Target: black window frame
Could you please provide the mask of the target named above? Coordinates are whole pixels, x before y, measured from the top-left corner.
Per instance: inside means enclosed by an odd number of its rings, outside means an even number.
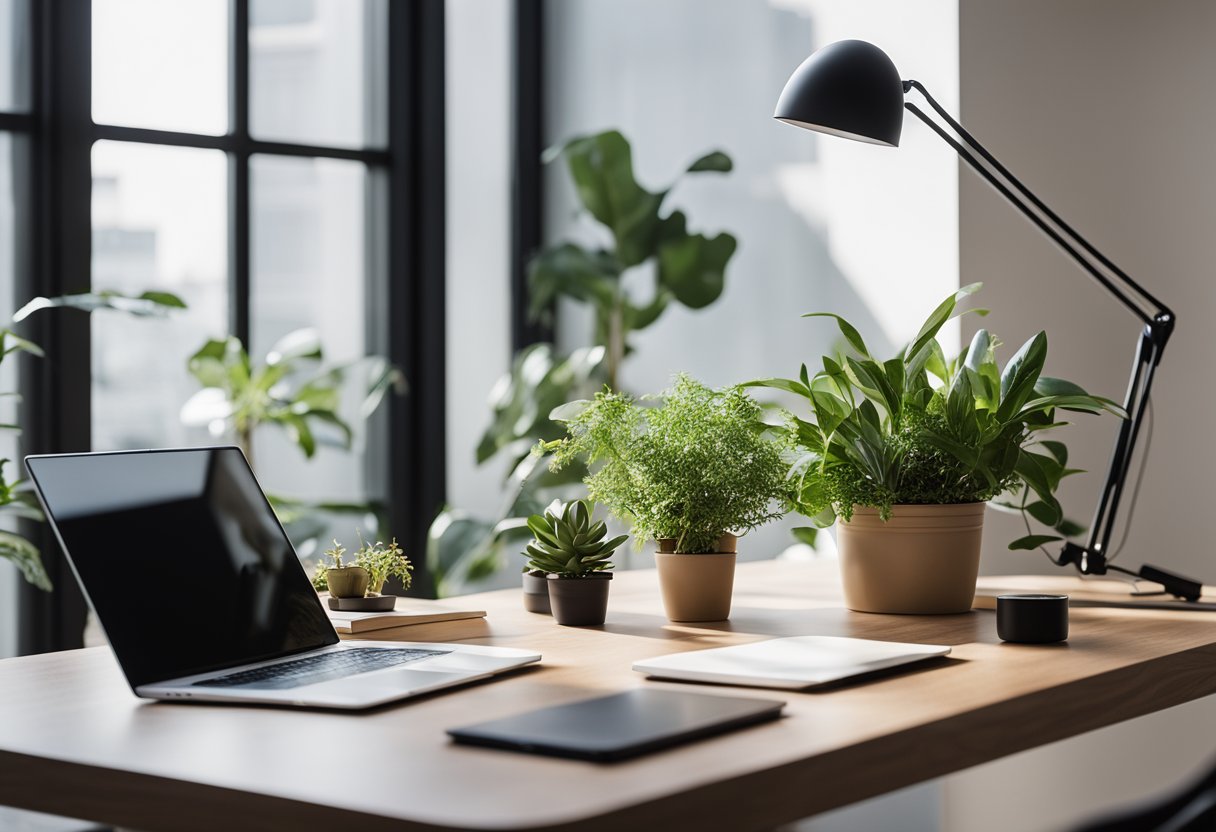
[[[351,160],[367,165],[370,196],[381,210],[368,216],[378,227],[376,250],[368,252],[368,262],[382,264],[382,285],[368,287],[381,314],[368,325],[409,381],[408,395],[390,398],[382,437],[387,453],[370,465],[384,481],[392,531],[406,544],[415,564],[414,595],[433,596],[434,586],[425,564],[426,531],[445,497],[445,235],[444,0],[412,0],[387,4],[387,145],[379,150],[260,140],[249,133],[249,0],[229,0],[229,132],[220,136],[97,124],[91,118],[91,0],[30,1],[32,87],[29,113],[0,113],[0,129],[24,136],[15,153],[18,195],[18,299],[88,290],[91,272],[92,143],[104,140],[221,150],[229,161],[229,330],[248,345],[250,322],[250,158],[255,154]],[[21,366],[23,453],[88,451],[91,443],[91,330],[86,316],[31,318],[29,335],[48,350],[45,360],[24,360]],[[82,646],[86,608],[75,581],[48,529],[33,524],[24,531],[38,536],[55,591],[48,594],[23,584],[19,592],[18,651],[32,653]]]

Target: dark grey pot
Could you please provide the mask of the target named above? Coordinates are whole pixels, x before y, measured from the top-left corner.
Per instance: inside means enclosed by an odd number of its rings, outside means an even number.
[[[547,615],[551,614],[547,574],[539,572],[525,572],[522,579],[524,608],[529,612]]]
[[[559,625],[574,626],[595,626],[604,624],[612,573],[600,572],[580,578],[564,578],[553,575],[548,576],[549,603],[555,620]]]

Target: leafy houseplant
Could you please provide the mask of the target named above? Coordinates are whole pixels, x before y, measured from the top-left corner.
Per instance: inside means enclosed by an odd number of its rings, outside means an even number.
[[[981,328],[961,356],[947,361],[936,337],[946,322],[958,314],[958,301],[980,288],[975,283],[946,298],[929,316],[913,341],[897,356],[882,363],[871,355],[858,331],[838,315],[812,313],[835,319],[850,354],[822,359],[822,369],[811,376],[804,364],[799,379],[762,379],[748,384],[792,392],[809,402],[812,419],[790,416],[784,429],[788,442],[799,450],[790,475],[796,484],[795,507],[821,529],[839,519],[838,542],[847,603],[855,610],[892,612],[959,612],[971,609],[985,502],[991,501],[1022,514],[1053,529],[1052,535],[1027,535],[1009,546],[1020,550],[1084,531],[1065,517],[1055,493],[1062,478],[1072,473],[1065,444],[1042,436],[1065,423],[1057,419],[1061,411],[1126,414],[1113,401],[1090,395],[1074,383],[1041,375],[1047,355],[1047,334],[1037,333],[1001,368],[994,357],[1001,342]],[[897,546],[891,542],[895,532],[902,532]]]
[[[568,503],[559,511],[556,506],[529,518],[526,525],[535,537],[526,548],[525,555],[528,559],[526,573],[546,575],[551,610],[557,623],[570,626],[602,625],[605,619],[613,552],[628,538],[625,534],[605,541],[607,529],[603,520],[592,524],[593,507],[580,500]]]
[[[411,584],[413,567],[394,537],[388,545],[378,541],[371,543],[364,542],[360,534],[360,546],[355,555],[355,565],[363,568],[369,575],[368,595],[378,595],[382,592],[385,581],[390,577],[397,578],[402,585],[402,590],[408,590]]]
[[[729,233],[708,234],[689,229],[685,212],[670,208],[668,198],[677,181],[653,191],[640,184],[634,174],[631,143],[618,131],[611,130],[574,139],[546,153],[545,161],[565,163],[581,212],[595,221],[594,238],[587,242],[566,240],[538,252],[528,265],[532,316],[539,320],[549,319],[558,301],[586,305],[594,315],[593,343],[563,354],[547,343],[535,344],[517,353],[511,367],[491,391],[492,418],[475,451],[478,465],[503,456],[509,457],[507,485],[513,493],[496,520],[478,518],[449,507],[436,518],[428,537],[428,562],[443,592],[451,592],[498,569],[504,552],[527,533],[523,519],[542,508],[556,489],[580,481],[586,470],[574,464],[558,472],[544,470],[528,453],[538,440],[555,441],[565,433],[548,415],[558,404],[589,397],[604,386],[618,391],[620,368],[632,351],[631,334],[654,325],[666,310],[676,305],[699,310],[718,300],[724,288],[726,268],[738,245]],[[684,174],[727,173],[732,169],[731,159],[719,150],[702,155],[685,169]],[[640,285],[648,287],[644,294],[630,290]]]
[[[173,310],[185,309],[186,305],[179,296],[166,292],[148,291],[134,297],[110,289],[51,297],[35,297],[13,315],[13,323],[19,323],[36,312],[49,309],[72,309],[90,313],[98,311],[118,311],[137,317],[163,317]],[[38,547],[19,533],[0,531],[0,557],[11,561],[19,570],[27,582],[43,591],[51,591],[53,587],[44,567]],[[44,519],[36,498],[24,479],[8,480],[3,468],[10,460],[0,458],[0,515],[17,519],[39,521]],[[11,355],[23,353],[38,358],[44,357],[44,353],[38,345],[18,335],[10,329],[0,329],[0,363]],[[18,424],[0,424],[0,431],[20,432]],[[20,401],[18,393],[4,392],[1,397]]]
[[[667,616],[674,621],[722,620],[728,618],[735,559],[734,534],[741,534],[779,517],[793,496],[779,446],[765,436],[760,407],[739,387],[714,390],[682,374],[653,406],[645,406],[620,393],[600,392],[592,402],[573,402],[555,411],[552,418],[566,423],[568,437],[538,446],[540,451],[553,453],[552,466],[559,468],[582,460],[594,468],[585,480],[591,499],[604,503],[617,517],[630,521],[636,541],[654,538],[661,546],[656,558]]]

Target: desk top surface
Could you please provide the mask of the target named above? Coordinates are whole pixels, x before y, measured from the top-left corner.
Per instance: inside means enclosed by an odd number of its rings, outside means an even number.
[[[502,679],[359,714],[233,706],[158,704],[134,698],[106,647],[0,661],[0,709],[6,715],[0,743],[0,802],[149,829],[206,829],[221,808],[254,814],[267,829],[344,823],[359,829],[618,829],[642,820],[676,829],[703,827],[711,819],[738,828],[771,826],[1216,692],[1216,612],[1074,608],[1068,644],[1038,647],[1001,644],[991,611],[949,616],[886,616],[843,610],[834,563],[763,562],[739,566],[731,621],[707,625],[671,624],[662,614],[653,571],[621,573],[613,582],[608,621],[602,628],[571,629],[523,611],[518,589],[460,599],[488,611],[487,634],[469,642],[539,649],[543,664]],[[806,693],[709,686],[701,689],[786,700],[785,719],[621,764],[601,765],[450,745],[445,728],[644,685],[689,687],[649,681],[631,670],[632,661],[675,651],[743,643],[767,637],[811,634],[951,645],[950,658],[875,678]],[[1067,591],[1079,585],[1075,578],[1053,577],[1034,581],[1041,590]]]

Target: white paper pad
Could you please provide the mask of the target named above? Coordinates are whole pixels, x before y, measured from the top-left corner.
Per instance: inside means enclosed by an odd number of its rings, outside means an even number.
[[[677,653],[634,662],[633,669],[657,678],[725,684],[791,689],[806,688],[908,663],[950,654],[949,646],[885,642],[851,638],[820,636],[802,636],[772,639],[743,645]]]

